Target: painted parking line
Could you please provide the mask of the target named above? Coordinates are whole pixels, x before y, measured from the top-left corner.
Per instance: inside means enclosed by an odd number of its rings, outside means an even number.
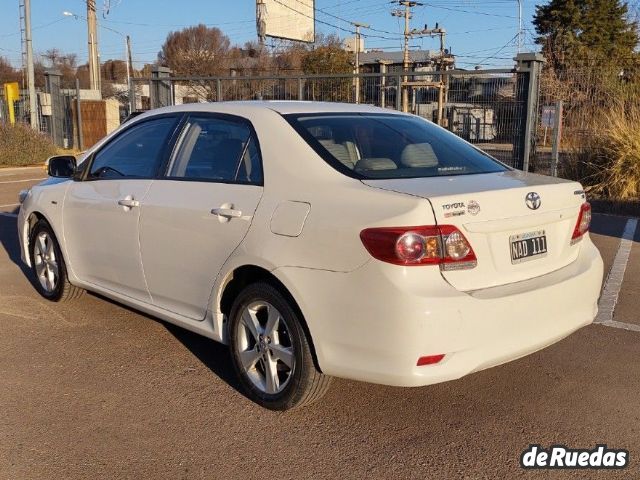
[[[17,173],[24,172],[32,170],[43,170],[45,166],[39,165],[41,166],[23,167],[22,167],[0,168],[0,176],[4,176],[15,175],[17,171]]]
[[[0,205],[0,208],[15,207],[21,205],[18,203],[14,203],[16,204],[12,204]]]
[[[637,219],[629,219],[626,224],[612,267],[607,277],[602,295],[599,302],[599,311],[594,323],[609,327],[622,329],[632,331],[640,331],[640,326],[614,321],[613,316],[623,281],[629,258],[638,221]]]
[[[1,184],[22,183],[36,181],[40,181],[45,179],[47,177],[43,177],[39,178],[21,179],[20,180],[0,181],[0,185]]]

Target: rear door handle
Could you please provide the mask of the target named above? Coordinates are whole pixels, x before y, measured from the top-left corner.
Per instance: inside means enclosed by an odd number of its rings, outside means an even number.
[[[118,205],[124,207],[126,211],[130,210],[130,209],[135,207],[139,207],[140,204],[138,200],[134,200],[132,196],[128,196],[123,199],[118,200]]]
[[[240,218],[242,215],[242,211],[231,208],[225,208],[221,207],[219,208],[215,208],[211,210],[211,213],[220,217],[227,218],[225,219]]]

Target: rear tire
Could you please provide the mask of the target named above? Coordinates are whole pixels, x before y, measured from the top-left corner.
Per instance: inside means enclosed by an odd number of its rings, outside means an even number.
[[[264,407],[273,410],[287,410],[312,404],[322,398],[328,390],[332,378],[324,375],[316,369],[309,342],[299,314],[288,299],[270,284],[263,282],[248,285],[238,296],[232,306],[229,323],[230,345],[233,364],[241,383],[249,398]]]
[[[73,285],[69,282],[66,267],[59,244],[50,226],[45,220],[41,219],[34,226],[30,233],[29,246],[30,259],[35,280],[34,284],[38,292],[45,298],[51,301],[60,302],[72,300],[81,296],[86,291]]]

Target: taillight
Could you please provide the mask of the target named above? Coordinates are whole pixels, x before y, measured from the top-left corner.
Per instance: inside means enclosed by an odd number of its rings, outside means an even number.
[[[477,265],[477,259],[471,246],[462,233],[454,226],[445,225],[443,226],[430,226],[408,227],[374,228],[363,230],[360,235],[362,241],[367,250],[374,258],[392,264],[406,266],[439,265],[444,270],[470,269]]]
[[[591,205],[587,202],[582,204],[578,218],[572,237],[571,242],[572,244],[576,243],[581,240],[584,235],[589,231],[592,216],[592,212]]]

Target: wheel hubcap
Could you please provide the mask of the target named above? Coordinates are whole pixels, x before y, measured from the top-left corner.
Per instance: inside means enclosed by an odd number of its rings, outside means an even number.
[[[295,356],[288,325],[278,310],[268,302],[258,301],[247,306],[242,313],[239,326],[236,333],[235,343],[240,359],[241,365],[251,382],[263,392],[270,394],[280,393],[287,385],[295,368]]]
[[[34,263],[37,277],[40,284],[45,291],[52,292],[56,288],[59,278],[59,266],[55,252],[53,239],[45,232],[41,232],[36,238],[34,248]]]

